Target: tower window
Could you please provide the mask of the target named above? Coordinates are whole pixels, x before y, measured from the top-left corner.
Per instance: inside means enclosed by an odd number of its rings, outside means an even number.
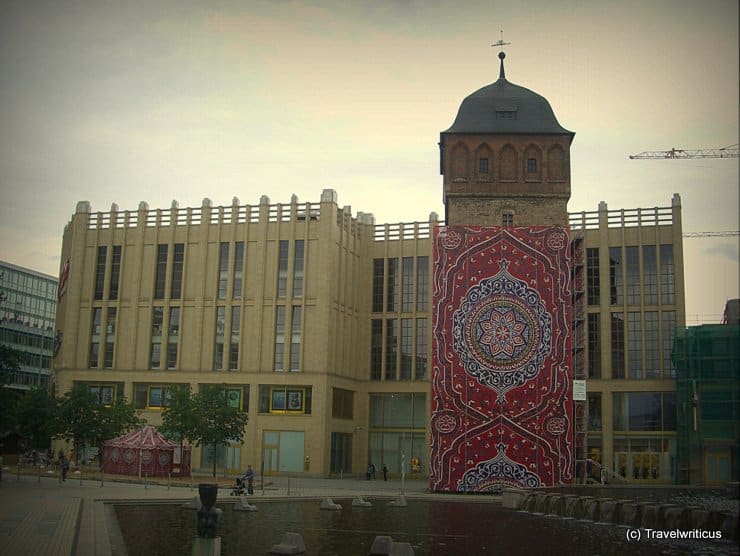
[[[485,174],[489,173],[489,159],[487,158],[480,158],[479,161],[479,172],[483,174]]]
[[[527,173],[534,174],[536,174],[538,170],[537,169],[537,159],[533,158],[528,158],[527,161]]]
[[[513,212],[504,212],[502,215],[502,226],[507,227],[509,227],[513,226]]]

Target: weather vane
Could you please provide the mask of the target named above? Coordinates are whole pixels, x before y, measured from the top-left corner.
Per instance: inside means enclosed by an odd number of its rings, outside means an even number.
[[[503,50],[503,46],[512,44],[508,42],[504,42],[503,37],[503,30],[500,30],[501,37],[500,40],[490,46],[495,47],[502,47],[502,51]]]

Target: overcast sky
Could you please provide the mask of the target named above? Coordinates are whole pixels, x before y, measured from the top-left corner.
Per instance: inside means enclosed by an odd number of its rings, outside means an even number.
[[[647,150],[727,147],[738,142],[738,0],[535,1],[259,2],[0,0],[0,259],[57,276],[62,231],[80,200],[90,200],[93,211],[108,211],[112,203],[133,211],[143,199],[151,208],[198,206],[206,196],[216,205],[229,205],[235,195],[244,204],[256,204],[264,193],[274,202],[289,202],[291,194],[316,203],[323,188],[337,189],[340,205],[374,214],[378,223],[427,220],[433,210],[443,217],[437,141],[451,124],[464,97],[498,78],[497,49],[491,47],[504,29],[507,79],[547,97],[561,125],[576,133],[571,152],[572,189],[569,211],[594,210],[603,199],[610,209],[669,206],[673,192],[682,195],[684,231],[739,230],[738,159],[630,161],[628,155]],[[726,299],[738,296],[738,237],[684,240],[688,323],[718,321]]]

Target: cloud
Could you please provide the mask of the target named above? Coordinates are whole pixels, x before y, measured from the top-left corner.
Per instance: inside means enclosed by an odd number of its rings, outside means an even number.
[[[704,252],[711,255],[719,255],[725,257],[734,262],[740,262],[740,248],[738,247],[738,243],[723,243],[706,249],[705,248]]]

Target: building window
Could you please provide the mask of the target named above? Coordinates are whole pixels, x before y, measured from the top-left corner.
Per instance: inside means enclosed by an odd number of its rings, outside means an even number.
[[[601,393],[590,393],[587,398],[588,408],[588,431],[601,431],[602,427]]]
[[[613,305],[622,305],[624,302],[624,298],[622,268],[622,247],[612,247],[609,249],[610,265],[610,303]]]
[[[625,378],[625,361],[624,328],[624,317],[622,313],[611,313],[611,350],[612,378]]]
[[[402,257],[402,273],[401,310],[404,312],[408,312],[413,311],[414,305],[414,257]]]
[[[387,291],[386,306],[386,311],[397,311],[398,291],[398,283],[399,275],[398,277],[399,262],[397,258],[388,259]]]
[[[373,260],[373,283],[372,306],[372,312],[383,312],[384,266],[384,259],[379,258]]]
[[[675,368],[671,357],[676,324],[676,315],[675,311],[662,311],[662,366],[663,376],[667,378],[675,378]]]
[[[672,432],[676,430],[675,413],[675,394],[671,392],[614,392],[613,397],[613,426],[615,431],[668,431]]]
[[[180,243],[174,245],[174,252],[172,270],[172,274],[170,298],[173,299],[181,299],[182,290],[182,285],[184,262],[184,244]]]
[[[219,250],[219,269],[218,290],[217,295],[219,299],[225,299],[227,294],[228,278],[228,268],[229,246],[228,242],[221,242]]]
[[[660,370],[661,348],[659,336],[659,323],[657,311],[644,312],[644,341],[645,363],[645,371],[646,378],[660,378],[661,373]]]
[[[354,392],[352,391],[338,388],[332,388],[332,417],[342,419],[353,419],[354,415],[353,409],[354,399]]]
[[[489,172],[489,159],[487,158],[483,158],[483,157],[479,159],[479,173],[482,174],[488,174]]]
[[[600,299],[599,249],[597,248],[587,248],[586,251],[587,275],[587,299],[588,305],[600,305]]]
[[[382,376],[382,346],[383,340],[382,319],[372,319],[371,326],[371,360],[370,364],[371,380],[381,380]]]
[[[353,435],[350,433],[331,432],[330,473],[340,473],[352,471],[352,439]]]
[[[385,371],[385,380],[396,380],[396,364],[398,352],[398,321],[395,319],[386,319],[386,337],[385,348],[386,352]]]
[[[235,242],[235,251],[234,255],[235,259],[234,263],[233,284],[233,299],[240,299],[242,296],[243,272],[244,268],[244,242]]]
[[[671,244],[659,245],[660,269],[660,281],[661,303],[666,304],[675,304],[675,280],[674,271],[673,248]]]
[[[249,385],[230,385],[208,384],[199,384],[199,391],[202,392],[212,389],[216,389],[223,393],[225,397],[227,405],[241,412],[249,412]]]
[[[95,278],[95,286],[94,299],[98,300],[102,300],[104,295],[105,271],[106,267],[107,247],[103,246],[99,246],[97,250],[97,254]]]
[[[274,371],[284,371],[284,365],[285,323],[286,310],[285,306],[277,306],[275,315],[275,337],[274,360]]]
[[[117,309],[114,307],[109,307],[107,312],[105,333],[106,337],[103,361],[103,368],[109,369],[113,367],[114,349],[115,343],[116,321]]]
[[[415,380],[426,380],[427,376],[427,350],[428,346],[427,339],[427,318],[416,318],[416,350],[415,373]]]
[[[97,368],[99,359],[100,337],[100,332],[102,316],[102,308],[93,308],[91,330],[91,339],[88,366],[90,368]]]
[[[392,473],[400,473],[403,456],[405,454],[406,472],[411,467],[412,474],[425,468],[428,449],[425,438],[427,399],[425,393],[393,393],[389,394],[370,394],[370,401],[369,460],[373,462],[384,462]]]
[[[643,370],[642,357],[642,339],[641,312],[629,312],[627,315],[627,336],[628,350],[629,372],[629,377],[635,379],[645,378]]]
[[[428,308],[428,298],[429,292],[428,288],[429,282],[428,256],[417,257],[417,292],[416,307],[417,311],[426,311]]]
[[[647,245],[642,247],[643,267],[643,300],[645,305],[657,305],[658,301],[657,292],[657,264],[656,247],[653,245]]]
[[[109,299],[114,300],[118,299],[120,278],[121,256],[121,246],[113,246],[112,253],[111,278],[109,294]]]
[[[279,243],[278,277],[277,291],[277,295],[280,299],[286,297],[287,293],[289,245],[288,240],[280,240]]]
[[[147,400],[146,409],[162,409],[169,406],[171,402],[171,394],[168,386],[160,385],[148,386],[147,393]]]
[[[95,384],[85,383],[87,386],[89,391],[94,397],[96,403],[106,406],[111,406],[117,398],[118,390],[117,385],[104,383],[100,384]]]
[[[311,387],[299,386],[280,386],[260,385],[260,413],[299,414],[311,414],[311,395],[312,391]]]
[[[413,319],[407,318],[403,318],[401,322],[400,351],[400,380],[411,380],[412,376],[412,367],[413,353],[412,349],[413,343]]]
[[[179,306],[170,308],[168,327],[168,336],[166,361],[167,369],[176,369],[178,358],[178,344],[179,332],[180,310]]]
[[[214,355],[214,371],[220,371],[224,370],[225,329],[226,327],[226,306],[218,306],[216,309]]]
[[[301,334],[302,306],[292,306],[291,323],[291,341],[290,364],[290,371],[300,371],[301,353]]]
[[[303,297],[304,279],[304,240],[296,240],[294,244],[294,250],[295,248],[294,256],[293,279],[293,291],[292,293],[293,297]]]
[[[527,173],[530,174],[537,174],[538,170],[537,163],[537,159],[533,158],[528,158],[527,161]]]
[[[601,378],[601,353],[600,314],[596,313],[589,313],[587,317],[588,335],[588,374],[589,378]]]
[[[231,320],[230,337],[229,360],[229,370],[233,371],[238,369],[239,351],[241,312],[241,307],[237,306],[232,307]]]
[[[507,211],[506,211],[502,213],[502,226],[505,227],[510,227],[514,225],[514,217],[513,212]]]
[[[166,282],[167,259],[168,255],[168,245],[164,244],[159,244],[157,247],[156,270],[154,299],[164,299],[165,286]]]
[[[159,369],[161,365],[161,350],[162,338],[163,316],[163,307],[159,306],[154,306],[152,312],[152,325],[151,346],[150,369]]]
[[[640,279],[639,256],[639,248],[636,246],[630,246],[625,248],[625,266],[627,278],[626,282],[627,300],[627,305],[640,305]]]

